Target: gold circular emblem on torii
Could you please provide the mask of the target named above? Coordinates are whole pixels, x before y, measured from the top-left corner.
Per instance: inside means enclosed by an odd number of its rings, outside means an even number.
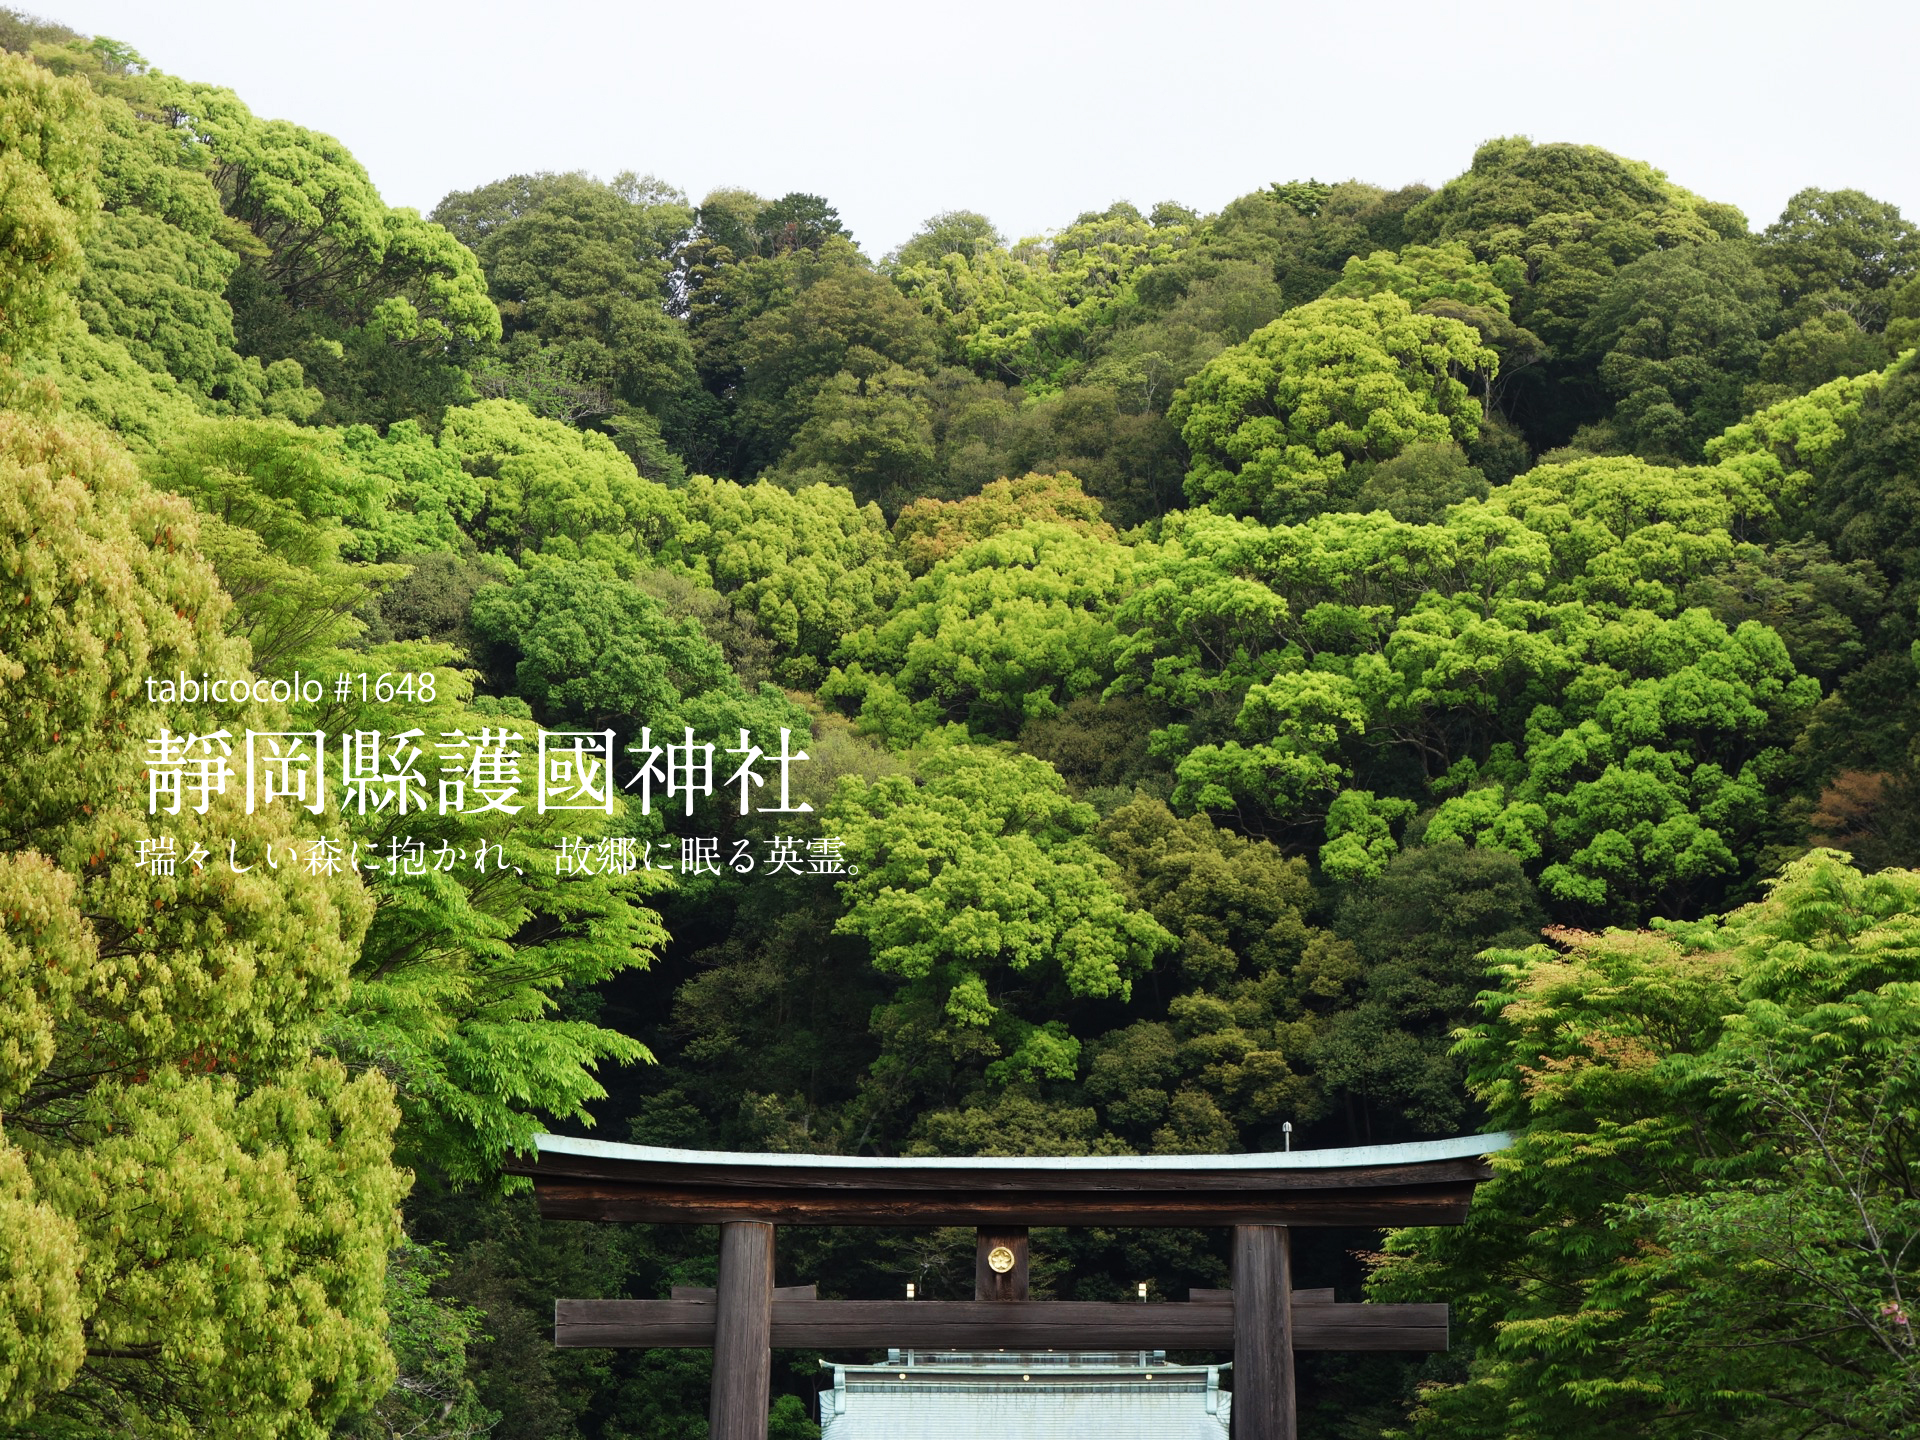
[[[988,1254],[987,1261],[989,1268],[997,1274],[1006,1274],[1014,1268],[1015,1258],[1013,1251],[1005,1246],[995,1246]]]

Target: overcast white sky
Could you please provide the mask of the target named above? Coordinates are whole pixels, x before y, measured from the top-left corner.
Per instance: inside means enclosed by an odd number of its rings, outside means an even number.
[[[253,109],[339,136],[365,165],[389,202],[428,210],[446,193],[526,170],[649,171],[699,197],[717,185],[824,194],[870,254],[882,255],[939,210],[979,209],[1012,237],[1058,228],[1114,199],[1175,200],[1206,210],[1274,180],[1309,177],[1437,184],[1466,168],[1478,142],[1501,133],[1591,143],[1655,163],[1686,187],[1741,206],[1757,229],[1803,186],[1859,187],[1920,219],[1920,0],[1515,0],[1143,4],[982,0],[914,5],[818,0],[596,4],[570,0],[342,0],[299,6],[228,0],[11,0],[81,30],[128,41],[164,71],[232,87]]]

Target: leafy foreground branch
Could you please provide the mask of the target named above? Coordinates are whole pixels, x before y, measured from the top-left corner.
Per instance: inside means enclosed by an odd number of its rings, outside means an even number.
[[[1717,920],[1601,935],[1559,931],[1556,944],[1502,956],[1502,982],[1464,1042],[1476,1091],[1518,1136],[1463,1232],[1403,1231],[1373,1283],[1377,1294],[1452,1293],[1477,1352],[1466,1383],[1428,1391],[1414,1418],[1414,1434],[1533,1436],[1582,1434],[1828,1436],[1911,1434],[1920,1420],[1920,1352],[1912,1313],[1920,1262],[1920,876],[1890,871],[1864,878],[1834,852],[1818,852],[1788,868],[1767,899]]]

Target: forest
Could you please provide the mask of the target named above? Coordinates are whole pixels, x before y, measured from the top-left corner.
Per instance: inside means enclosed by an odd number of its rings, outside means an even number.
[[[1454,1306],[1450,1354],[1301,1356],[1302,1432],[1316,1440],[1920,1435],[1920,228],[1860,190],[1807,188],[1768,218],[1687,191],[1650,163],[1576,143],[1491,138],[1439,188],[1265,178],[1216,213],[1122,201],[1019,240],[958,209],[876,258],[816,194],[685,193],[647,174],[529,173],[398,209],[340,142],[148,65],[131,45],[0,10],[0,1435],[174,1440],[695,1440],[706,1435],[706,1355],[553,1349],[550,1303],[714,1283],[713,1230],[543,1222],[502,1163],[543,1130],[690,1148],[881,1155],[1217,1153],[1319,1147],[1511,1131],[1464,1228],[1302,1233],[1297,1283]],[[723,784],[665,806],[625,789],[600,812],[241,802],[153,806],[156,736],[407,731],[608,733],[624,768],[660,736],[794,738],[791,807],[737,804]],[[783,1229],[777,1280],[845,1298],[971,1294],[969,1231]],[[1228,1283],[1217,1232],[1057,1230],[1034,1235],[1036,1295],[1110,1300]],[[148,679],[327,676],[320,700],[169,698]],[[780,1354],[771,1433],[813,1437],[819,1356]],[[362,853],[496,857],[487,865],[360,865]],[[333,676],[430,676],[409,695],[333,686]],[[335,843],[353,866],[243,862]]]

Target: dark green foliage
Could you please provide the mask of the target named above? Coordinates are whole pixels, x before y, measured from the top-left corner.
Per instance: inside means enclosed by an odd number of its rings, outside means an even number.
[[[23,53],[30,52],[33,46],[40,43],[60,44],[81,39],[78,33],[59,23],[19,10],[7,8],[0,10],[0,49]]]
[[[1477,1127],[1464,1088],[1464,1065],[1453,1052],[1454,1030],[1486,983],[1482,951],[1532,944],[1546,915],[1516,856],[1445,842],[1410,848],[1394,858],[1378,877],[1350,888],[1340,899],[1335,930],[1354,945],[1366,967],[1358,1003],[1336,1016],[1314,1055],[1324,1084],[1346,1104],[1358,1108],[1360,1131],[1371,1139],[1465,1133]]]
[[[1004,456],[1007,474],[1047,470],[1069,471],[1080,478],[1088,493],[1100,499],[1111,521],[1122,530],[1149,521],[1180,505],[1188,455],[1176,428],[1153,407],[1127,408],[1134,398],[1104,385],[1073,386],[1024,410],[1006,435]]]
[[[576,385],[600,385],[631,406],[659,414],[692,385],[692,354],[684,334],[665,314],[673,250],[691,226],[692,212],[678,193],[652,179],[625,174],[604,185],[580,174],[515,176],[475,191],[448,195],[433,215],[474,250],[486,272],[489,291],[502,310],[506,355],[520,366],[543,362]]]
[[[480,591],[473,607],[473,629],[501,652],[512,673],[512,689],[555,720],[578,721],[593,729],[618,722],[623,729],[650,721],[665,730],[684,695],[718,686],[731,675],[721,652],[689,621],[671,622],[651,595],[590,562],[550,561],[536,563],[514,583]]]
[[[1587,318],[1579,348],[1600,357],[1599,379],[1617,399],[1613,423],[1635,453],[1683,460],[1697,458],[1703,444],[1743,415],[1742,392],[1761,367],[1764,337],[1773,331],[1777,302],[1748,244],[1720,243],[1653,251],[1622,267]]]
[[[1894,583],[1895,593],[1909,608],[1920,584],[1920,366],[1910,361],[1867,397],[1829,476],[1815,491],[1813,508],[1818,532],[1829,539],[1841,557],[1870,561],[1880,566]]]
[[[1048,762],[1073,786],[1080,790],[1119,790],[1143,779],[1155,767],[1149,755],[1148,738],[1158,718],[1152,706],[1138,697],[1116,696],[1104,700],[1082,695],[1070,701],[1058,714],[1028,721],[1021,730],[1017,741],[1022,749]]]
[[[1600,356],[1582,335],[1621,267],[1654,251],[1708,244],[1745,234],[1745,221],[1734,207],[1710,203],[1672,184],[1657,169],[1590,146],[1533,143],[1519,136],[1490,141],[1476,152],[1471,169],[1410,209],[1406,221],[1408,237],[1420,242],[1463,241],[1483,260],[1516,262],[1519,268],[1511,318],[1542,339],[1554,358],[1530,373],[1513,400],[1513,411],[1536,449],[1548,448],[1603,411],[1593,366]]]
[[[912,374],[930,369],[934,353],[932,329],[884,278],[873,272],[848,243],[838,242],[816,248],[800,246],[784,254],[765,277],[745,276],[740,283],[780,287],[768,297],[769,303],[743,325],[730,358],[739,370],[742,438],[756,469],[778,458],[816,410],[816,402],[855,406],[848,427],[885,433],[884,400],[897,386],[889,372]],[[874,417],[860,415],[860,401],[880,409]]]
[[[1489,491],[1486,475],[1470,463],[1465,453],[1453,443],[1422,442],[1408,447],[1404,452],[1369,469],[1350,507],[1362,514],[1384,509],[1399,521],[1420,524],[1438,523],[1449,506],[1464,500],[1485,498]]]
[[[1831,308],[1845,311],[1864,328],[1877,331],[1886,326],[1891,298],[1920,271],[1920,231],[1892,205],[1851,189],[1832,191],[1810,188],[1793,195],[1778,221],[1768,226],[1761,236],[1762,259],[1790,314],[1798,320]]]
[[[1838,310],[1827,310],[1780,334],[1768,347],[1760,363],[1760,378],[1767,388],[1748,396],[1743,408],[1750,410],[1760,408],[1755,400],[1801,394],[1835,378],[1860,374],[1883,367],[1892,356],[1886,342],[1863,328],[1853,316]]]
[[[762,207],[754,218],[759,253],[766,258],[774,258],[797,249],[819,250],[830,238],[839,237],[851,241],[852,237],[840,221],[837,211],[822,197],[802,192],[792,192]]]
[[[1802,540],[1767,548],[1755,545],[1742,546],[1728,567],[1700,578],[1689,591],[1688,602],[1704,605],[1731,628],[1749,619],[1760,621],[1781,636],[1800,668],[1829,682],[1856,667],[1867,653],[1867,637],[1884,614],[1887,586],[1878,568],[1869,560],[1837,561],[1824,543]]]
[[[498,582],[498,572],[475,557],[445,552],[431,552],[400,558],[410,572],[379,596],[377,615],[370,618],[370,633],[378,640],[432,639],[446,643],[467,659],[479,657],[481,640],[470,623],[473,599],[483,586]]]

